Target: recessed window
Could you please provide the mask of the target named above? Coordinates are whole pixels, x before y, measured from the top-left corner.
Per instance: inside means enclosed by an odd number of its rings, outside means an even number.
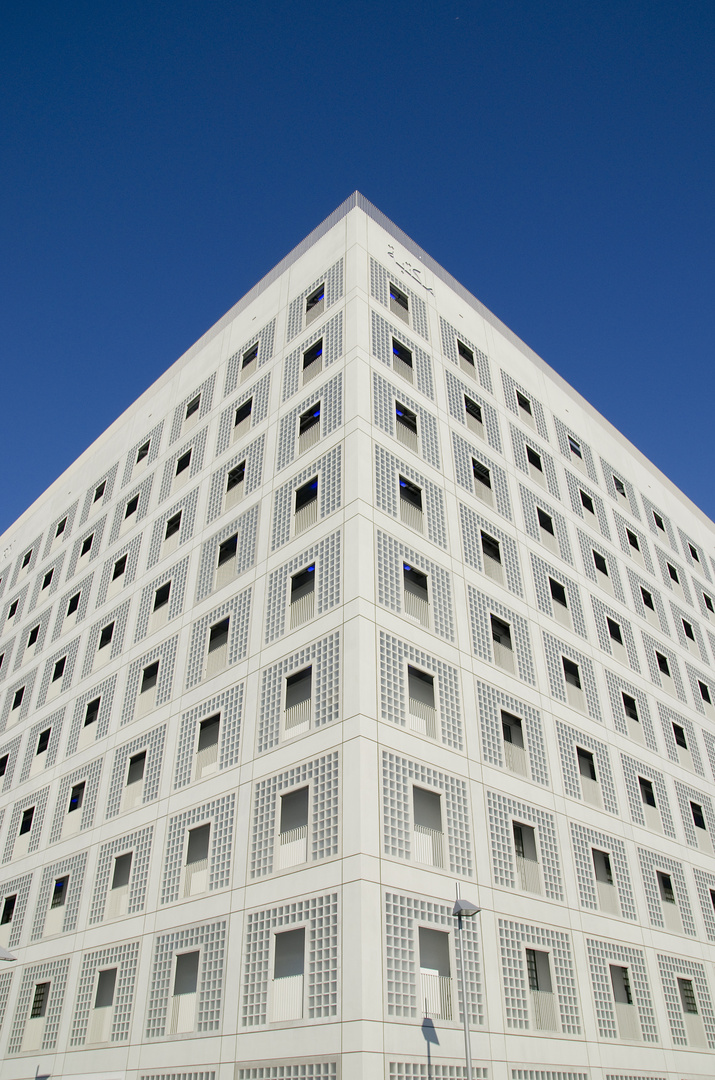
[[[475,459],[472,459],[473,476],[479,485],[490,490],[492,489],[491,476],[490,469]]]
[[[150,439],[143,444],[138,448],[135,464],[138,464],[142,461],[147,458],[149,453],[150,447]]]
[[[409,304],[407,295],[391,282],[389,288],[389,306],[391,312],[407,322],[409,318]]]
[[[314,504],[314,507],[317,515],[318,483],[318,478],[314,477],[296,489],[295,494],[295,513],[297,517],[302,511],[306,512],[308,507]]]
[[[42,583],[41,590],[48,588],[52,581],[54,573],[54,569],[55,568],[51,569],[44,575]]]
[[[235,488],[244,482],[246,464],[245,460],[230,469],[227,475],[227,482],[226,491],[227,493]]]
[[[114,624],[113,622],[102,628],[99,639],[98,650],[101,650],[110,644],[112,640],[114,629]]]
[[[671,876],[665,872],[657,871],[656,876],[661,897],[664,902],[673,904],[677,903],[673,887]]]
[[[256,361],[258,356],[258,342],[243,354],[241,367],[243,371]]]
[[[567,436],[569,447],[572,453],[580,459],[582,460],[583,456],[580,444],[576,440],[570,436]]]
[[[607,625],[610,638],[619,645],[623,646],[624,644],[620,625],[613,620],[607,617]]]
[[[319,440],[320,434],[320,421],[321,411],[320,402],[318,402],[299,416],[299,452],[302,452],[314,445]]]
[[[627,717],[637,722],[641,722],[638,713],[636,700],[631,696],[622,691],[622,697],[625,713]]]
[[[643,587],[641,585],[640,589],[644,605],[653,611],[655,611],[655,607],[653,597],[651,593]]]
[[[417,415],[411,410],[396,400],[395,407],[396,433],[397,439],[414,451],[418,451],[418,438]]]
[[[89,726],[98,720],[101,700],[99,697],[87,703],[83,726],[85,727]]]
[[[697,1002],[694,991],[692,980],[678,977],[677,981],[682,1008],[684,1013],[694,1015],[698,1014]]]
[[[24,809],[23,811],[18,835],[23,835],[31,831],[34,815],[35,806]]]
[[[140,693],[144,693],[156,687],[158,680],[159,662],[155,661],[143,669],[140,691]]]
[[[226,618],[210,627],[208,648],[208,652],[211,653],[226,646],[228,641],[230,619]]]
[[[593,781],[597,781],[597,776],[595,768],[594,756],[592,752],[579,747],[576,748],[579,771],[580,775]]]
[[[394,338],[392,340],[393,368],[401,374],[406,375],[411,379],[412,378],[413,360],[412,352]]]
[[[488,559],[500,564],[502,563],[499,541],[483,531],[481,531],[481,540],[483,555]]]
[[[685,733],[683,727],[673,722],[672,725],[673,735],[676,745],[686,750],[689,749]]]
[[[565,679],[567,683],[580,690],[581,686],[580,672],[577,664],[567,658],[562,656],[562,661]]]
[[[24,555],[21,565],[22,569],[26,568],[29,564],[32,554],[32,548]]]
[[[252,414],[252,397],[238,407],[235,414],[234,427],[237,427],[246,421],[249,420]]]
[[[36,984],[30,1014],[30,1019],[36,1019],[45,1017],[47,1009],[47,1005],[49,997],[50,986],[50,982],[46,982]]]
[[[4,754],[0,759],[0,777],[4,776],[6,773],[9,760],[9,754]]]
[[[82,544],[80,552],[80,558],[86,555],[90,550],[92,546],[93,540],[93,534],[91,534],[85,538]]]
[[[663,519],[657,512],[653,511],[653,516],[656,527],[663,532],[665,532],[665,527]]]
[[[400,499],[408,503],[416,509],[422,512],[422,492],[421,488],[404,477],[400,475],[399,477]]]
[[[323,313],[325,306],[325,286],[324,282],[306,297],[306,326]]]
[[[321,339],[309,348],[303,355],[303,361],[302,368],[304,372],[313,365],[318,363],[322,359],[323,347],[323,343]]]
[[[201,399],[201,395],[199,394],[188,403],[185,414],[185,419],[188,419],[199,411]]]
[[[5,925],[11,922],[16,904],[17,898],[17,893],[4,898],[2,913],[0,917],[0,925]]]
[[[64,876],[55,880],[52,891],[52,896],[50,906],[52,909],[64,906],[66,902],[69,880],[69,876]]]
[[[225,540],[219,545],[218,554],[217,567],[221,567],[230,560],[235,559],[237,551],[238,535],[235,534]]]
[[[36,755],[39,755],[45,752],[48,748],[51,734],[51,728],[49,728],[40,733],[36,749]]]
[[[55,535],[55,539],[62,535],[66,527],[67,521],[67,517],[65,517],[57,524]]]
[[[65,656],[55,662],[52,675],[51,682],[55,682],[62,678],[65,669],[67,657]]]
[[[526,453],[528,461],[534,468],[540,472],[543,472],[542,460],[539,454],[531,447],[527,445],[526,448]]]
[[[139,497],[140,496],[136,495],[129,500],[126,506],[125,511],[125,520],[132,516],[137,510],[139,502]]]
[[[429,626],[429,597],[427,576],[421,571],[407,563],[403,563],[403,577],[405,613],[414,618],[424,626]]]
[[[668,572],[670,577],[675,583],[680,584],[678,574],[676,569],[671,563],[667,563]]]
[[[165,539],[168,539],[179,532],[181,524],[182,512],[180,511],[167,520],[165,532]]]
[[[525,412],[528,416],[533,417],[532,406],[528,398],[516,389],[516,396],[518,408]]]
[[[457,343],[458,353],[460,360],[474,368],[475,365],[474,354],[472,350],[460,340],[458,338]]]
[[[713,601],[709,595],[703,592],[703,598],[706,608],[711,612],[715,613],[715,605]]]
[[[706,830],[706,824],[702,808],[699,804],[692,801],[691,800],[690,805],[694,826],[702,830]]]
[[[106,481],[99,484],[94,493],[93,502],[95,503],[101,499],[104,494],[106,486]]]
[[[568,606],[566,592],[564,586],[560,583],[549,577],[549,584],[552,600],[566,608]]]
[[[24,696],[25,691],[25,687],[23,686],[15,691],[11,708],[11,711],[17,710],[21,706]]]
[[[592,551],[595,566],[598,572],[607,577],[609,576],[606,560],[600,553],[594,550]]]
[[[625,485],[621,479],[614,475],[613,476],[613,480],[615,488],[618,494],[626,499],[627,495]]]
[[[39,624],[33,627],[29,633],[27,644],[27,648],[31,647],[37,642],[39,634],[40,626]]]
[[[74,785],[71,790],[68,808],[68,813],[74,812],[78,810],[82,807],[85,793],[86,783],[83,781],[78,784]]]
[[[18,601],[16,598],[10,605],[7,618],[10,619],[16,614],[18,607]]]
[[[315,588],[315,564],[313,563],[307,567],[291,577],[290,595],[291,613],[291,628],[294,628],[313,616],[314,610]]]
[[[156,611],[168,604],[170,595],[171,585],[171,580],[162,585],[156,590],[154,600],[153,611]]]
[[[112,576],[112,581],[116,580],[125,573],[127,562],[127,556],[125,553],[114,565]]]
[[[595,507],[592,499],[586,492],[579,488],[580,499],[584,509],[593,515],[595,515]]]
[[[691,624],[686,620],[682,619],[683,630],[686,637],[690,640],[695,642],[695,637],[693,628]]]
[[[640,548],[638,539],[636,535],[630,530],[626,528],[626,533],[628,542],[631,547],[635,550],[640,552]]]
[[[175,475],[177,476],[189,468],[191,460],[192,450],[190,449],[177,459]]]
[[[67,611],[65,616],[70,616],[78,609],[81,593],[78,592],[71,597],[68,603]]]
[[[667,658],[660,652],[656,651],[655,654],[658,667],[661,673],[669,677],[670,677],[670,671]]]
[[[690,543],[688,543],[688,547],[691,555],[694,561],[700,562],[699,556],[697,551],[694,546]]]
[[[466,395],[464,395],[464,405],[468,424],[472,430],[479,430],[483,425],[483,416],[481,406]]]
[[[704,702],[708,704],[712,704],[710,692],[708,686],[698,679],[698,685],[701,696]]]
[[[656,807],[656,802],[653,785],[651,781],[642,777],[638,777],[639,785],[642,801],[645,804],[652,807]]]
[[[553,518],[540,508],[537,507],[537,517],[539,525],[543,530],[553,536],[555,535]]]

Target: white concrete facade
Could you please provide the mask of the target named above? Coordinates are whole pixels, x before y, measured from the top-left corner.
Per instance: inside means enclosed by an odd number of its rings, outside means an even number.
[[[178,1080],[459,1078],[465,1075],[453,905],[456,887],[483,910],[467,925],[467,995],[475,1076],[485,1080],[702,1080],[713,1076],[715,968],[715,526],[550,369],[378,211],[356,193],[142,396],[0,539],[0,943],[18,958],[0,969],[0,1078],[51,1076]]]

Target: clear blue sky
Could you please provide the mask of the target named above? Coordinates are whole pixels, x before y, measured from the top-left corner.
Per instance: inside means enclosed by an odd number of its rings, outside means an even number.
[[[709,514],[715,518],[713,454],[715,303],[713,252],[715,6],[710,2],[469,2],[462,0],[365,3],[127,2],[7,4],[0,25],[0,216],[2,392],[0,533],[158,376],[294,245],[356,187],[426,249],[597,407]]]

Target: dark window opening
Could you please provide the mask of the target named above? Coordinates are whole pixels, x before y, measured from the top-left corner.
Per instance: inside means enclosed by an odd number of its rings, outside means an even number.
[[[690,804],[693,820],[695,827],[706,831],[706,825],[702,807],[698,804],[691,801]]]
[[[185,415],[185,419],[189,418],[193,415],[198,412],[200,406],[201,396],[200,393],[187,404]]]
[[[396,340],[397,339],[392,338],[392,352],[402,363],[411,368],[413,367],[413,359],[412,352]]]
[[[597,777],[593,753],[579,747],[576,748],[579,771],[580,775],[593,781],[597,781]]]
[[[607,617],[607,624],[610,638],[617,643],[623,646],[624,645],[621,627],[613,620]]]
[[[511,626],[491,613],[490,617],[492,636],[493,641],[508,649],[512,649],[512,642],[510,628]]]
[[[321,338],[303,354],[303,359],[302,368],[304,372],[307,369],[314,363],[321,359],[323,350],[323,343]]]
[[[516,395],[518,407],[520,408],[530,416],[533,416],[531,403],[528,398],[516,389]]]
[[[614,475],[613,478],[614,485],[618,494],[624,497],[627,497],[626,489],[624,483],[618,477]]]
[[[695,642],[695,638],[694,631],[692,626],[687,620],[683,619],[682,622],[684,632],[687,638]]]
[[[55,682],[62,678],[65,668],[67,657],[65,656],[55,662],[51,682]]]
[[[676,904],[676,899],[671,876],[664,872],[657,871],[656,876],[662,901],[669,903]]]
[[[190,449],[177,459],[175,476],[177,476],[187,469],[188,469],[191,461],[192,450]]]
[[[667,563],[668,572],[671,579],[675,582],[679,584],[679,577],[676,569],[671,563]]]
[[[4,776],[6,773],[9,760],[9,754],[4,754],[0,759],[0,777]]]
[[[712,704],[710,692],[708,686],[698,679],[698,684],[700,693],[703,700],[708,704]]]
[[[22,703],[24,697],[25,687],[23,686],[16,690],[13,699],[12,710],[18,709]]]
[[[71,790],[68,809],[68,813],[74,812],[78,810],[82,807],[85,792],[86,782],[83,781],[78,784],[74,785]]]
[[[3,905],[2,913],[0,916],[0,925],[5,925],[11,922],[16,904],[17,898],[17,894],[16,894],[5,897]]]
[[[235,558],[237,552],[238,534],[234,534],[219,544],[218,552],[217,567],[221,567],[226,563]]]
[[[111,643],[113,637],[114,623],[112,622],[102,629],[99,637],[98,650],[101,650]]]
[[[8,619],[12,618],[15,614],[17,610],[19,601],[16,598],[11,604],[8,610]]]
[[[684,749],[688,750],[688,745],[685,733],[683,727],[672,721],[672,727],[674,739],[677,745]]]
[[[703,597],[705,604],[707,608],[710,612],[715,612],[715,606],[711,598],[707,594],[703,593]]]
[[[662,654],[657,651],[655,654],[656,658],[658,667],[661,673],[667,676],[670,676],[670,671],[668,661],[666,657]]]
[[[58,523],[55,534],[55,538],[59,537],[64,531],[66,527],[67,521],[67,516]]]
[[[30,1014],[30,1019],[36,1019],[46,1016],[47,1004],[49,996],[50,985],[49,981],[44,983],[36,984]]]
[[[637,702],[633,697],[622,691],[622,697],[625,713],[627,717],[637,722],[640,722],[640,720],[637,708]]]
[[[93,534],[92,534],[85,538],[82,544],[80,552],[80,558],[87,554],[90,550],[92,546],[93,540]]]
[[[537,507],[537,515],[539,526],[546,532],[553,536],[555,535],[553,518],[540,508]]]
[[[35,644],[38,638],[39,634],[40,627],[39,624],[30,630],[27,643],[27,648],[29,648]]]
[[[227,477],[227,482],[226,491],[227,493],[244,481],[245,475],[246,462],[245,460],[229,470]]]
[[[99,714],[101,698],[97,697],[87,704],[86,709],[83,726],[86,727],[97,721]]]
[[[651,781],[642,777],[638,777],[639,785],[642,801],[645,804],[655,808],[657,806],[655,796],[653,785]]]
[[[607,577],[609,576],[607,563],[605,558],[598,551],[597,553],[594,549],[593,554],[594,563],[597,571]]]
[[[299,417],[299,436],[302,436],[314,427],[320,423],[320,403],[317,403]]]
[[[578,665],[562,655],[562,663],[566,682],[569,683],[578,689],[582,689],[581,684],[580,673]]]
[[[77,609],[79,605],[80,595],[82,594],[78,593],[73,596],[69,600],[67,609],[66,616],[69,616],[74,613]]]
[[[243,356],[241,366],[243,370],[250,365],[258,356],[258,343],[257,343],[245,352]]]
[[[252,397],[237,408],[235,415],[234,426],[237,426],[252,416]]]
[[[582,505],[586,510],[592,514],[595,514],[595,509],[594,504],[592,498],[581,489],[579,489],[580,497]]]
[[[51,732],[51,728],[48,728],[39,735],[36,751],[37,756],[43,753],[48,749]]]
[[[139,464],[143,460],[148,457],[150,446],[150,441],[147,441],[138,449],[135,464]]]
[[[425,574],[410,565],[403,563],[403,577],[405,588],[416,595],[422,597],[426,602],[428,594],[428,580]]]
[[[314,591],[315,585],[315,564],[311,564],[307,568],[291,577],[291,603],[296,602],[309,593]]]
[[[31,830],[34,816],[35,806],[27,808],[23,811],[18,835],[23,835],[27,833]]]
[[[688,543],[688,547],[691,555],[694,560],[700,562],[699,556],[697,551],[694,546],[690,543]]]
[[[318,478],[314,477],[298,488],[295,493],[295,512],[297,513],[310,503],[317,500],[318,494]]]
[[[491,490],[492,487],[490,470],[480,462],[472,458],[473,475],[478,482]]]
[[[210,628],[208,650],[211,653],[227,645],[229,633],[229,628],[230,618],[225,618]]]
[[[156,590],[153,607],[153,611],[157,611],[162,607],[168,604],[170,595],[171,585],[171,580],[162,585]]]
[[[43,590],[47,588],[51,583],[53,576],[54,572],[54,568],[47,572],[44,576],[41,588]]]
[[[564,586],[560,583],[549,577],[549,583],[552,600],[566,608],[568,606],[566,592]]]
[[[405,294],[390,282],[390,300],[394,302],[398,306],[404,310],[404,312],[408,312],[409,308],[408,299],[407,295]]]
[[[473,351],[465,345],[462,341],[458,339],[457,342],[458,353],[459,357],[474,367],[475,362]]]
[[[156,661],[144,668],[142,675],[142,680],[140,689],[140,693],[146,692],[155,687],[158,681],[159,661]]]
[[[580,459],[583,459],[583,456],[580,444],[576,440],[570,436],[567,436],[570,450]]]
[[[127,555],[125,554],[116,562],[113,569],[112,578],[113,581],[120,577],[125,571],[127,563]]]
[[[641,593],[643,602],[645,606],[649,608],[655,612],[655,607],[653,597],[651,593],[647,590],[641,586]]]
[[[657,528],[664,532],[665,530],[664,522],[661,516],[653,510],[653,517]]]
[[[125,519],[126,519],[133,515],[137,510],[139,502],[139,497],[140,496],[136,495],[129,500],[126,506],[125,513]]]
[[[103,481],[95,490],[93,500],[93,502],[97,502],[104,494],[106,486],[106,481]]]
[[[314,308],[324,299],[325,293],[325,288],[324,284],[322,284],[312,292],[306,299],[306,312],[310,312]]]
[[[482,410],[480,406],[465,394],[464,399],[465,409],[466,413],[472,417],[481,424],[483,420]]]
[[[146,751],[142,751],[129,758],[126,785],[128,786],[143,780],[145,772],[147,753]]]
[[[541,472],[543,472],[543,467],[541,458],[539,454],[529,446],[527,444],[526,451],[528,462],[536,469]]]
[[[24,556],[22,561],[21,568],[25,568],[29,564],[32,554],[32,549],[30,549]]]
[[[637,536],[630,530],[626,528],[626,533],[629,545],[635,550],[640,552],[639,542]]]
[[[53,908],[64,906],[66,902],[69,880],[69,876],[65,876],[55,880],[53,887],[50,907]]]
[[[182,512],[180,511],[168,519],[166,524],[165,539],[168,539],[180,531]]]
[[[422,493],[419,487],[407,479],[400,475],[399,477],[400,499],[408,503],[422,512]]]
[[[396,422],[406,428],[410,430],[413,434],[417,435],[417,415],[405,406],[398,402],[395,403],[396,412]]]
[[[499,542],[488,534],[481,530],[481,539],[482,549],[485,557],[489,558],[498,563],[502,562]]]

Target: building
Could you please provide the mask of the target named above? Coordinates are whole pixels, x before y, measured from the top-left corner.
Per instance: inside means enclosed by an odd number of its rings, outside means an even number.
[[[1,1080],[45,1075],[110,1080],[354,1080],[462,1077],[464,1056],[453,907],[456,890],[483,909],[465,924],[466,994],[475,1077],[485,1080],[693,1080],[713,1076],[715,899],[715,529],[710,521],[554,372],[357,192],[267,276],[98,439],[0,540],[0,668],[0,944],[18,958],[0,969]]]

